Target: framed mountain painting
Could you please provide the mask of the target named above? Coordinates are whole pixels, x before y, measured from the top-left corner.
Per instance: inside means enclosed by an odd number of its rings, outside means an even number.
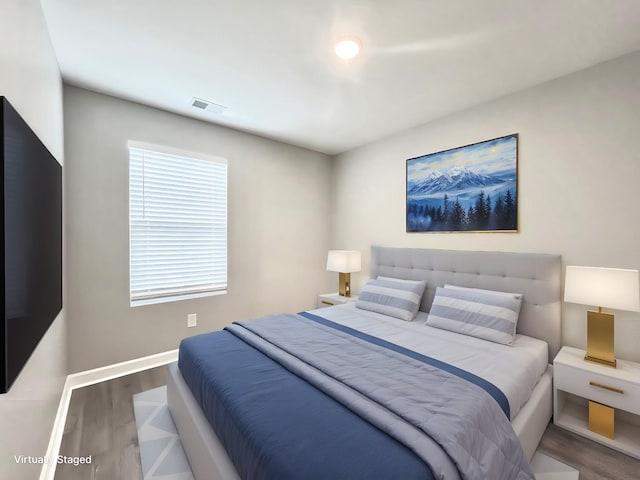
[[[502,137],[410,159],[406,163],[406,232],[518,232],[517,168],[518,164],[518,133]]]

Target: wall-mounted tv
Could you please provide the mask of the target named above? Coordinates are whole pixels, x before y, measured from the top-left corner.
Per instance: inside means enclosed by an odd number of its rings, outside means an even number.
[[[1,259],[2,275],[0,291],[2,299],[2,322],[0,332],[0,393],[6,393],[14,382],[39,342],[62,308],[62,167],[4,96],[0,98],[1,102],[0,129],[0,158],[2,166],[2,207],[1,211],[2,239]]]

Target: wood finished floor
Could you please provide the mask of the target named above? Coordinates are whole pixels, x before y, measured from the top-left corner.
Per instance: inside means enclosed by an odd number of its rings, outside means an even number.
[[[133,411],[133,394],[166,384],[166,367],[159,367],[74,390],[72,395],[60,451],[60,455],[75,456],[93,456],[92,464],[76,466],[61,464],[57,466],[55,480],[141,480],[142,476],[135,419]],[[581,480],[609,479],[614,480],[640,480],[640,461],[549,424],[539,447],[540,451],[579,470]]]
[[[621,453],[555,426],[549,424],[538,448],[539,451],[579,470],[580,474],[580,480],[608,479],[613,480],[640,480],[640,461]]]
[[[142,475],[136,426],[133,408],[133,395],[166,384],[166,367],[162,366],[74,390],[71,398],[59,455],[74,456],[92,456],[92,464],[75,466],[68,464],[57,464],[55,480],[142,480]]]

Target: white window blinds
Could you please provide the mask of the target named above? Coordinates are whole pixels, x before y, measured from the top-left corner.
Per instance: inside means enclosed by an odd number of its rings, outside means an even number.
[[[227,284],[227,165],[225,159],[211,158],[200,155],[191,159],[192,154],[181,155],[162,147],[147,147],[129,142],[130,174],[130,305],[135,305],[188,298],[226,292]]]

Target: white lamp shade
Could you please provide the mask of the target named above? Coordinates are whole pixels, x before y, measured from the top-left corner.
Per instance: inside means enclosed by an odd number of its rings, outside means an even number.
[[[640,311],[640,297],[639,274],[637,270],[574,266],[567,266],[565,278],[565,293],[564,298],[565,302],[596,306],[629,311]]]
[[[327,263],[327,270],[330,271],[345,273],[358,272],[361,270],[361,254],[359,251],[339,250],[331,250],[328,252]]]

